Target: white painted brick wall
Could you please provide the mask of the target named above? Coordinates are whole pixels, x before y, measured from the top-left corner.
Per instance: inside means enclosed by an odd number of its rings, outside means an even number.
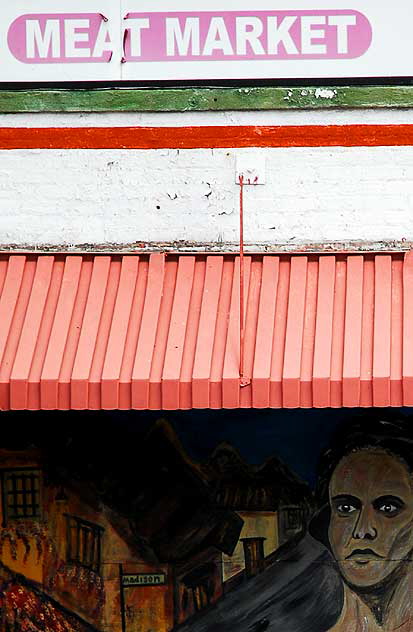
[[[372,148],[315,148],[202,150],[21,150],[0,152],[0,244],[90,244],[188,240],[198,242],[236,242],[238,238],[238,187],[235,183],[235,163],[237,154],[261,152],[266,156],[267,182],[264,186],[245,187],[245,241],[251,243],[288,243],[360,240],[368,241],[413,239],[413,147]]]
[[[236,156],[241,153],[250,154],[253,162],[257,151],[266,157],[266,185],[245,188],[245,239],[248,244],[273,247],[280,245],[295,249],[306,243],[327,244],[331,242],[413,242],[413,147],[337,148],[156,150],[22,150],[0,151],[0,243],[2,247],[78,246],[82,244],[113,244],[123,246],[136,242],[171,242],[185,240],[199,244],[236,244],[238,240],[238,202],[239,188],[235,183]],[[61,125],[84,120],[80,115],[30,117],[30,125],[57,122]],[[412,111],[403,113],[377,113],[380,122],[412,122]],[[328,123],[340,122],[340,116],[345,116],[344,124],[364,120],[361,113],[338,113],[335,121],[329,112]],[[284,124],[305,124],[305,112],[285,117]],[[232,114],[232,123],[242,124],[251,119],[252,112],[243,116]],[[10,121],[22,124],[22,116],[12,117],[0,117],[0,124],[10,126]],[[88,125],[101,124],[104,119],[88,115]],[[117,115],[116,124],[130,124],[130,119]],[[214,124],[213,118],[203,116],[200,124]],[[321,122],[321,113],[311,113],[311,120]],[[370,111],[367,122],[377,122]],[[284,122],[277,113],[277,124]],[[173,115],[172,122],[182,120]]]

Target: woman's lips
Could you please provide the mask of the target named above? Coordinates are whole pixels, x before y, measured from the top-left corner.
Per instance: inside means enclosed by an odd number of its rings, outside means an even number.
[[[366,564],[372,561],[382,560],[386,559],[371,549],[355,549],[344,559],[348,560],[352,560],[361,565]]]

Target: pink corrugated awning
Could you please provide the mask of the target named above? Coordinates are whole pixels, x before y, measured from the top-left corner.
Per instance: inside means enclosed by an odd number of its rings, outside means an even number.
[[[244,365],[249,384],[241,387],[239,375],[239,257],[234,255],[26,255],[0,255],[0,409],[117,409],[264,408],[388,406],[413,406],[413,253],[320,255],[254,255],[245,257],[245,336]]]

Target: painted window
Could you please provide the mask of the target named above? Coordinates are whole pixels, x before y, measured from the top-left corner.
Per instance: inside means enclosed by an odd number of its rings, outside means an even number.
[[[210,580],[206,580],[192,588],[193,598],[195,610],[199,611],[208,606],[211,602],[213,591],[213,586]]]
[[[29,519],[31,520],[40,518],[41,514],[41,478],[39,470],[30,469],[19,470],[8,470],[3,472],[3,497],[5,522],[10,520]]]
[[[302,512],[300,508],[292,507],[294,508],[288,508],[285,510],[286,518],[286,530],[299,530],[302,526]]]
[[[102,536],[104,529],[100,526],[72,515],[67,515],[67,562],[74,563],[98,573],[100,569],[101,557],[101,546]]]

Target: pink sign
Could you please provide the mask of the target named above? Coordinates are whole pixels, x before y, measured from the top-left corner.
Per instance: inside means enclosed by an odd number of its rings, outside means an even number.
[[[77,13],[75,14],[26,14],[19,17],[11,24],[8,33],[8,45],[11,52],[19,61],[26,63],[62,63],[109,62],[113,53],[113,47],[110,37],[110,28],[107,20],[103,15],[96,13]]]
[[[21,62],[31,64],[109,62],[115,49],[124,62],[185,61],[231,61],[252,60],[351,59],[359,57],[367,51],[372,41],[372,28],[368,19],[359,10],[272,11],[162,12],[130,13],[123,18],[123,33],[119,38],[119,31],[100,13],[24,14],[13,21],[8,32],[8,46],[15,58]]]
[[[352,10],[331,10],[291,11],[246,11],[150,13],[130,13],[125,18],[124,57],[125,61],[206,61],[275,59],[279,60],[298,59],[348,59],[360,57],[368,50],[372,40],[372,28],[370,22],[362,13]]]

